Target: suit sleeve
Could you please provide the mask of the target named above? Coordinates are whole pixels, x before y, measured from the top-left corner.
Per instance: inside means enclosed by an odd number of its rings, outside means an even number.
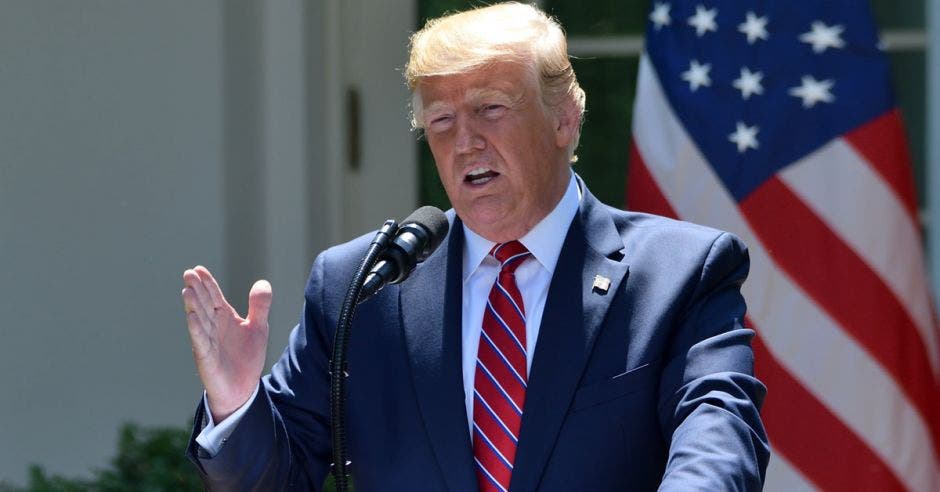
[[[675,331],[660,385],[659,418],[663,433],[669,443],[669,454],[660,490],[761,490],[770,453],[769,443],[758,412],[767,389],[753,375],[753,353],[749,343],[755,332],[744,328],[745,303],[740,291],[750,266],[747,251],[742,242],[731,234],[724,233],[715,240],[704,260],[697,283]]]
[[[321,490],[328,471],[331,458],[329,419],[329,357],[332,341],[323,312],[323,292],[326,256],[322,253],[315,262],[305,292],[305,304],[302,319],[292,332],[288,346],[269,374],[262,378],[262,389],[217,454],[212,458],[194,442],[201,428],[204,417],[202,405],[197,408],[193,436],[186,454],[196,464],[207,490]]]

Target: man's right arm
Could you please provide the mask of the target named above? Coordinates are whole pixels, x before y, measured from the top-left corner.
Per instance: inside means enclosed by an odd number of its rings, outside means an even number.
[[[203,409],[205,413],[205,426],[200,433],[195,439],[202,449],[211,457],[217,455],[222,446],[235,429],[243,416],[257,396],[258,390],[257,386],[249,400],[226,419],[216,424],[212,418],[212,413],[205,395],[203,397]]]
[[[209,447],[197,445],[196,437],[203,429],[202,424],[209,421],[208,410],[212,412],[212,419],[216,418],[215,404],[207,390],[208,407],[202,401],[197,408],[196,423],[188,454],[199,469],[206,486],[211,489],[233,490],[264,489],[278,490],[290,487],[308,490],[320,490],[328,472],[331,453],[329,429],[329,353],[331,341],[323,314],[324,254],[315,263],[305,290],[305,305],[302,320],[291,333],[289,345],[259,387],[256,379],[254,383],[257,394],[247,402],[245,408],[232,408],[221,424],[228,424],[231,418],[232,430],[214,455]]]
[[[267,281],[259,280],[253,285],[249,294],[248,317],[242,318],[226,299],[214,277],[205,267],[198,266],[183,273],[184,286],[182,292],[188,329],[197,370],[205,388],[206,396],[214,412],[213,419],[221,421],[230,415],[246,401],[255,388],[263,370],[268,336],[268,315],[272,298],[271,286]]]

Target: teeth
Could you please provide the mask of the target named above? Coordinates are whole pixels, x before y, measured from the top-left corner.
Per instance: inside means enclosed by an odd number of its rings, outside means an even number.
[[[471,184],[476,185],[482,184],[487,182],[494,178],[490,177],[481,177],[479,178],[471,179],[470,182]]]
[[[477,176],[486,173],[490,171],[490,169],[485,167],[480,167],[473,170],[468,173],[468,177],[472,179]]]

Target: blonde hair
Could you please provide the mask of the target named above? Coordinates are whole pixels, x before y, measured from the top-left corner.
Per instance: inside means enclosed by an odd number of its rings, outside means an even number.
[[[511,61],[518,62],[531,69],[538,78],[543,104],[553,110],[569,102],[575,104],[578,111],[579,123],[583,119],[586,97],[578,82],[568,57],[565,34],[557,21],[531,5],[515,2],[506,2],[453,14],[428,21],[422,29],[411,36],[409,60],[404,72],[407,84],[412,93],[412,126],[417,129],[423,128],[419,81],[424,77],[464,74],[498,61]],[[572,155],[578,143],[580,127],[568,154]]]

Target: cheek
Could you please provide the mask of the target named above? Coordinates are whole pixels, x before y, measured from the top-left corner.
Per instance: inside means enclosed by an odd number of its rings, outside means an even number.
[[[456,140],[456,133],[452,128],[448,130],[435,133],[430,133],[426,134],[426,137],[430,146],[434,148],[449,150],[453,148]]]
[[[427,136],[426,138],[429,149],[431,152],[439,172],[443,170],[446,166],[444,166],[448,160],[449,152],[446,140],[438,136],[433,137]]]
[[[456,175],[453,155],[440,149],[441,148],[431,147],[431,151],[438,179],[450,197],[458,188],[458,179]],[[463,180],[461,175],[460,180]]]
[[[524,158],[534,159],[536,154],[542,154],[546,152],[548,144],[551,139],[551,134],[540,121],[534,121],[530,120],[526,121],[514,122],[514,124],[507,125],[501,130],[502,140],[504,145],[508,144],[513,151],[518,155]]]

